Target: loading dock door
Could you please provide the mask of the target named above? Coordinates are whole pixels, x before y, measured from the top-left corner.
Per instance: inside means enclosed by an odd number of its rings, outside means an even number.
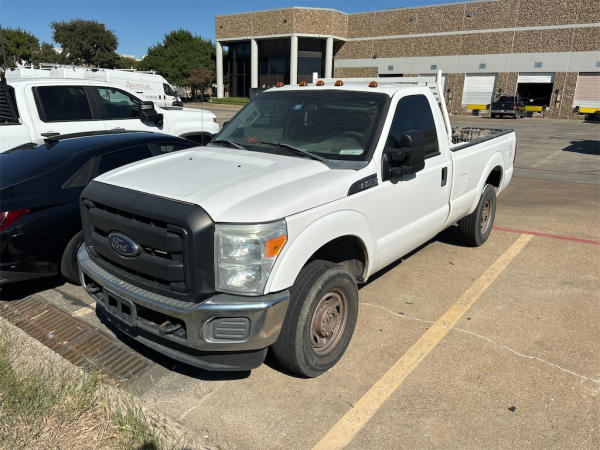
[[[574,96],[573,106],[578,106],[580,110],[591,109],[600,109],[600,73],[579,73]]]
[[[525,101],[527,105],[531,106],[546,107],[550,106],[554,79],[554,73],[519,73],[517,84],[517,92]]]
[[[485,109],[485,105],[491,104],[495,88],[496,74],[466,74],[465,77],[462,99],[462,105],[466,105],[472,109]],[[472,106],[483,106],[483,108],[475,108]]]

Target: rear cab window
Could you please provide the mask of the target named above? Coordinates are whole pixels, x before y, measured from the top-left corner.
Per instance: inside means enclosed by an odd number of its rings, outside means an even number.
[[[13,87],[6,85],[4,78],[0,87],[0,125],[15,125],[20,124],[19,118],[19,114],[17,106]]]
[[[45,122],[66,121],[78,121],[93,120],[91,107],[84,86],[40,86],[35,88],[34,87],[40,119]]]

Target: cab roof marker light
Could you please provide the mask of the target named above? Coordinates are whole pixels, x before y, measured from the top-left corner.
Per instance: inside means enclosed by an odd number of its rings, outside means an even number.
[[[325,84],[325,82],[323,80],[319,80],[316,82],[316,86],[324,86]]]
[[[283,87],[284,85],[284,83],[280,81],[276,83],[275,86],[275,87],[280,88],[278,87]]]
[[[303,87],[308,86],[308,82],[303,80],[303,82],[302,80],[299,84],[299,86]]]
[[[379,87],[378,86],[378,85],[377,81],[371,81],[368,86],[368,87],[373,88]]]
[[[336,80],[336,83],[335,81],[334,86],[343,86],[344,84],[345,83],[341,80]]]

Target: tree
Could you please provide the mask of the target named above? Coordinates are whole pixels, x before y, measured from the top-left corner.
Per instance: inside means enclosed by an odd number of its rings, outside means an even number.
[[[2,38],[4,42],[5,52],[7,61],[6,62],[8,67],[13,67],[20,63],[27,64],[32,62],[33,55],[37,53],[40,47],[38,38],[32,34],[18,28],[2,28],[1,31]]]
[[[119,55],[115,67],[121,69],[137,69],[139,65],[139,61],[133,58],[125,56]]]
[[[52,63],[57,64],[65,62],[61,53],[57,53],[52,45],[46,42],[43,42],[40,47],[38,51],[32,58],[32,64],[47,63]]]
[[[199,67],[203,67],[214,70],[215,64],[215,49],[212,42],[201,37],[193,35],[187,30],[180,29],[171,32],[165,35],[163,42],[149,48],[146,56],[140,63],[139,68],[142,70],[154,70],[165,78],[170,82],[177,85],[183,85],[185,81],[191,74],[193,70]]]
[[[51,25],[53,29],[53,40],[62,46],[62,55],[68,63],[110,68],[114,66],[118,60],[116,49],[118,45],[118,40],[113,31],[106,29],[105,25],[95,21],[88,21],[80,19],[76,19],[69,22],[52,22]]]
[[[215,75],[213,71],[205,67],[200,67],[202,68],[192,70],[190,76],[184,81],[183,86],[190,86],[192,91],[192,99],[196,98],[196,90],[199,89],[201,90],[201,96],[211,85],[215,79]]]

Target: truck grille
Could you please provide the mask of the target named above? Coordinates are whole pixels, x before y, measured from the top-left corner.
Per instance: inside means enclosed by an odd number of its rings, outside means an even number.
[[[116,276],[137,286],[180,300],[198,302],[214,294],[214,224],[206,212],[200,207],[114,186],[93,182],[83,192],[81,198],[81,211],[86,247],[91,258],[99,265]],[[118,233],[131,239],[137,246],[135,256],[124,256],[113,250],[109,241],[110,233]]]
[[[91,247],[94,254],[107,263],[111,264],[133,276],[137,277],[160,288],[180,292],[189,292],[189,286],[186,281],[184,247],[186,232],[180,227],[142,216],[129,213],[95,202],[86,202],[88,226],[91,233]],[[114,231],[121,232],[132,238],[140,247],[140,253],[134,258],[126,258],[119,255],[112,250],[108,241],[108,234]]]

